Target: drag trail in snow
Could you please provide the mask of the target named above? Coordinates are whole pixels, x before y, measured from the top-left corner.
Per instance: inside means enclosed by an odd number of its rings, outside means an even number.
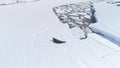
[[[106,39],[115,44],[119,46],[120,46],[120,38],[114,35],[104,31],[96,28],[94,27],[90,27],[91,30],[95,33]]]

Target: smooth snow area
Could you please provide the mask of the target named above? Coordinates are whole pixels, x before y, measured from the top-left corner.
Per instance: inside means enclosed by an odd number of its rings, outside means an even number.
[[[69,29],[67,24],[62,24],[55,15],[52,10],[52,8],[59,5],[71,3],[75,2],[79,2],[76,0],[77,1],[72,0],[68,1],[63,0],[53,1],[55,0],[46,1],[40,0],[42,1],[32,3],[20,4],[1,6],[0,7],[0,68],[120,68],[120,51],[119,47],[115,44],[96,34],[90,33],[87,39],[83,40],[79,40],[79,35],[82,31],[78,28]],[[52,42],[52,37],[56,37],[67,42],[63,44],[57,44]],[[105,25],[101,23],[103,25],[100,25],[101,27]],[[108,19],[111,20],[113,19]],[[108,27],[103,27],[106,28]]]

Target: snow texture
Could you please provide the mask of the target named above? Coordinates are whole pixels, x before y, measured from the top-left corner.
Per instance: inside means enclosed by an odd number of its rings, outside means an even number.
[[[40,0],[0,0],[0,6],[9,5],[11,5],[21,3],[25,3],[38,1]]]
[[[56,6],[75,3],[79,2],[79,0],[48,0],[41,0],[41,1],[23,4],[22,3],[18,4],[4,6],[0,6],[0,68],[120,68],[120,48],[114,43],[94,33],[90,33],[88,34],[88,38],[84,40],[80,40],[79,37],[81,36],[82,32],[79,28],[76,27],[72,29],[69,29],[69,26],[66,24],[62,24],[58,19],[52,10],[52,8]],[[119,7],[110,4],[104,3],[96,3],[95,6],[97,14],[96,15],[99,19],[98,23],[90,25],[96,28],[104,31],[108,33],[109,32],[113,35],[117,37],[119,37],[120,34],[118,29],[120,28],[119,25],[119,18],[120,18],[118,13],[119,11]],[[60,44],[56,44],[51,41],[53,37],[54,37],[58,39],[66,41],[66,43]],[[106,11],[102,11],[104,7],[107,10],[111,10],[110,12]],[[11,1],[7,0],[9,1],[7,2],[13,2]],[[112,23],[108,25],[107,26],[108,23]],[[111,29],[111,25],[113,26]],[[109,21],[108,19],[109,16]]]

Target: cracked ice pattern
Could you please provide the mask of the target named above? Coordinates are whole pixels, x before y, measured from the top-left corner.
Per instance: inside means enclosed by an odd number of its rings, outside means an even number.
[[[92,15],[91,10],[91,6],[93,6],[93,3],[90,1],[86,1],[88,2],[82,2],[76,3],[65,5],[58,6],[53,8],[54,13],[58,16],[59,20],[63,23],[67,23],[68,24],[70,28],[76,27],[76,26],[80,27],[81,24],[84,23],[88,25],[91,23],[90,20],[90,16]]]

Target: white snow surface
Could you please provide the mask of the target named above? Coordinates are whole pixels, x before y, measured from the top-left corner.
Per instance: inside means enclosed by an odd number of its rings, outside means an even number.
[[[92,33],[89,34],[87,39],[83,40],[80,40],[80,34],[83,32],[78,28],[69,29],[67,24],[62,24],[55,15],[52,10],[53,7],[65,4],[79,2],[79,0],[50,0],[49,1],[45,0],[40,0],[42,1],[37,2],[22,4],[16,4],[12,5],[0,6],[0,68],[120,68],[120,49],[118,45],[96,34]],[[108,4],[104,3],[100,3],[95,5],[97,10],[96,10],[99,21],[98,23],[92,25],[92,26],[97,28],[111,33],[118,37],[119,33],[118,29],[120,28],[119,25],[119,7],[114,6],[109,4],[109,6],[107,7]],[[53,37],[66,41],[66,43],[60,44],[53,43],[52,40]],[[113,16],[117,18],[116,19],[114,18],[113,20]],[[114,12],[115,13],[110,13],[110,12]],[[107,9],[102,9],[105,8]],[[107,11],[110,10],[112,11]]]

